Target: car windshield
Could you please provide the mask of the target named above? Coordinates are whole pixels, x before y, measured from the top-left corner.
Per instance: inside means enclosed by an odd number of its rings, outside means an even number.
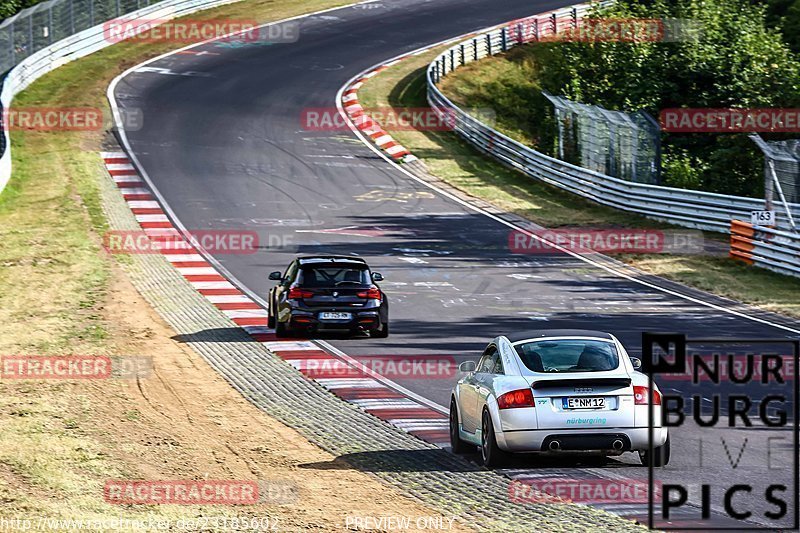
[[[562,339],[560,340],[545,340],[520,343],[514,347],[523,363],[528,369],[534,372],[592,372],[613,370],[619,366],[619,358],[614,343],[595,340],[573,339]]]
[[[368,270],[364,267],[360,267],[352,265],[343,265],[329,264],[324,266],[309,266],[302,268],[299,283],[301,287],[322,287],[355,285],[366,285],[370,283],[369,274]]]

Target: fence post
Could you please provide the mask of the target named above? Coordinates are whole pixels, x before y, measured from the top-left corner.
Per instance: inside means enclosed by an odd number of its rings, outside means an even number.
[[[89,18],[90,16],[89,27],[95,26],[94,25],[94,0],[89,0]]]
[[[491,35],[487,33],[486,35],[487,49],[487,55],[492,55],[491,39]]]
[[[504,27],[501,30],[501,48],[503,52],[507,51],[508,48],[507,43],[507,29],[508,28]]]
[[[557,35],[558,31],[557,26],[557,17],[555,12],[551,14],[552,24],[552,29],[553,35]]]
[[[572,27],[573,29],[577,29],[578,25],[578,18],[577,7],[573,7],[571,11],[572,23]]]
[[[53,18],[52,7],[51,5],[48,9],[48,44],[52,44],[53,42]]]
[[[119,17],[121,13],[121,11],[120,0],[116,0],[116,16]]]
[[[450,55],[450,64],[451,66],[450,71],[451,71],[455,70],[455,52],[453,48],[449,49]]]
[[[465,48],[463,42],[460,46],[460,63],[462,66],[466,64],[465,57]]]
[[[538,42],[539,38],[539,32],[538,19],[534,19],[533,22],[533,40]]]
[[[16,53],[14,41],[14,36],[15,32],[14,29],[15,23],[12,21],[8,28],[10,28],[9,43],[11,55],[11,66],[16,65]]]
[[[27,54],[28,56],[33,53],[33,16],[28,16],[29,25],[28,26],[28,41]]]
[[[473,37],[472,41],[473,47],[473,53],[474,59],[472,60],[477,61],[478,59],[478,52],[477,43],[478,39]]]
[[[72,35],[76,33],[75,31],[74,16],[74,0],[69,0],[69,6],[70,28],[70,34]]]

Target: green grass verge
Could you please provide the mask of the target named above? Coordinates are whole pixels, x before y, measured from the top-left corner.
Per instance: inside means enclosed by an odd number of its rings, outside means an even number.
[[[391,135],[425,163],[433,175],[475,197],[483,199],[506,211],[515,213],[545,227],[586,227],[669,228],[669,226],[632,214],[602,206],[530,178],[519,172],[509,169],[482,155],[453,133],[410,130],[391,130]],[[621,254],[618,258],[644,271],[700,289],[793,317],[800,317],[800,279],[745,265],[717,254],[669,256],[660,254],[642,255]],[[427,65],[441,49],[407,59],[373,77],[359,90],[359,101],[365,108],[389,106],[399,108],[427,106],[424,72]],[[493,59],[460,69],[446,78],[443,87],[453,102],[466,107],[491,107],[480,87],[488,80],[502,76],[502,67]],[[716,243],[718,249],[724,249],[728,237],[707,232],[703,235]],[[521,140],[525,140],[524,128],[511,128],[508,133]],[[501,129],[508,127],[501,116],[497,122]]]
[[[115,332],[104,313],[114,269],[113,259],[101,248],[101,236],[106,226],[101,206],[99,180],[104,179],[99,151],[106,132],[64,132],[16,131],[12,133],[13,176],[0,199],[0,354],[60,355],[125,353],[125,333]],[[198,512],[196,508],[144,507],[125,509],[102,502],[102,479],[123,475],[127,467],[112,460],[92,433],[94,410],[79,388],[66,383],[17,382],[5,380],[0,382],[0,502],[0,517],[15,518],[36,516],[93,518],[100,516],[141,517],[148,514],[169,518]],[[105,93],[110,80],[127,68],[180,45],[165,43],[121,43],[66,65],[40,79],[14,100],[16,107],[99,107],[109,116]],[[349,3],[343,0],[248,0],[190,16],[194,19],[244,19],[264,22]],[[65,401],[72,416],[64,421]]]

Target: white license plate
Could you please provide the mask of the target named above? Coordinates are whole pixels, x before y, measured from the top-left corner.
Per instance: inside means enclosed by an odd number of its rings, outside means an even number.
[[[322,312],[319,316],[320,320],[348,320],[352,318],[351,313],[343,312]]]
[[[602,409],[606,407],[606,398],[602,397],[570,397],[568,398],[562,398],[562,405],[564,409]]]

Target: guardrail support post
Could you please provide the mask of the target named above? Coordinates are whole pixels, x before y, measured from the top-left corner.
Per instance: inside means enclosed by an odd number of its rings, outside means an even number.
[[[29,24],[28,31],[28,46],[26,52],[27,52],[26,56],[29,56],[33,51],[33,17],[29,15],[28,20]]]
[[[453,48],[449,49],[450,55],[450,71],[456,70],[455,69],[455,52]]]
[[[487,55],[492,55],[491,38],[490,34],[487,33],[486,36],[487,51]]]
[[[71,0],[69,2],[69,6],[70,26],[71,30],[70,33],[73,34],[75,33],[74,12],[74,2],[75,1]]]
[[[553,35],[557,35],[558,31],[557,24],[557,17],[555,12],[551,14],[552,27],[552,31]]]
[[[477,38],[473,38],[472,42],[473,46],[473,51],[474,61],[478,61],[478,48],[477,46],[478,42]]]
[[[573,29],[577,29],[578,25],[578,17],[577,8],[573,7],[571,11],[572,23],[572,27]]]
[[[465,57],[465,47],[463,43],[460,46],[460,63],[462,66],[466,64]]]
[[[9,43],[11,55],[11,65],[16,65],[16,52],[14,44],[14,33],[15,35],[14,29],[15,23],[12,21],[9,27],[10,29],[10,34]]]
[[[507,51],[508,48],[507,43],[507,29],[508,28],[504,27],[501,30],[501,48],[503,52]]]
[[[538,19],[534,19],[533,22],[533,40],[538,42],[539,38],[539,32]]]

